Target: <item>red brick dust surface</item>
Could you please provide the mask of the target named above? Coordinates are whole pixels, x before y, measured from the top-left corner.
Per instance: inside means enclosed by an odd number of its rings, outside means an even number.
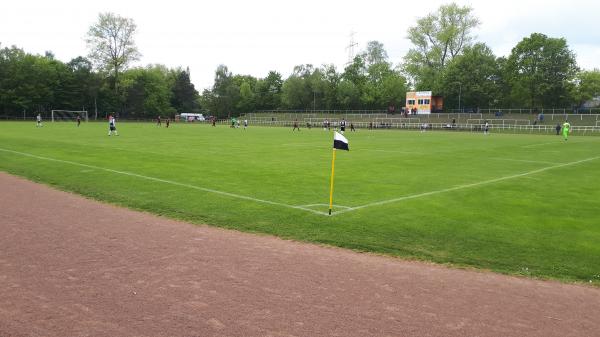
[[[385,257],[180,222],[97,202],[8,175],[0,172],[0,336],[75,336],[357,336],[600,336],[600,289],[440,266]]]

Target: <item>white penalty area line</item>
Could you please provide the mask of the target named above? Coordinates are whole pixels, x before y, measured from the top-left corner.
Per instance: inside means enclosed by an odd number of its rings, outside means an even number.
[[[266,200],[251,197],[212,189],[163,179],[138,174],[130,172],[122,171],[86,164],[70,161],[35,155],[33,154],[0,148],[0,151],[43,160],[67,164],[99,170],[138,178],[153,181],[179,186],[202,191],[239,199],[272,205],[301,210],[320,215],[328,215],[328,213],[315,210],[301,206],[297,206]]]
[[[559,164],[522,173],[488,180],[469,184],[461,185],[449,188],[417,194],[371,203],[346,209],[334,213],[331,215],[337,215],[369,207],[383,205],[405,200],[414,199],[438,194],[485,185],[507,180],[523,177],[554,169],[575,165],[599,159],[600,156],[597,156],[577,161]]]

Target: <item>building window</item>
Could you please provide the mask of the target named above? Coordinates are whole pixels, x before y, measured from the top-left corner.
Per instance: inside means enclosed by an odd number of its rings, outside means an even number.
[[[414,105],[415,104],[415,100],[413,99],[409,99],[408,101],[408,105]]]
[[[423,105],[424,104],[423,101],[425,100],[421,99],[418,99],[418,105]]]
[[[428,105],[429,103],[430,105],[430,99],[424,99],[424,104]]]

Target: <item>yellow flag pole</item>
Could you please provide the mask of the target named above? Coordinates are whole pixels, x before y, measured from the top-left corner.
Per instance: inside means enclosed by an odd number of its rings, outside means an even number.
[[[330,190],[329,209],[329,214],[330,216],[332,212],[333,200],[333,196],[334,176],[334,170],[335,164],[336,150],[337,149],[333,148],[332,167],[330,185]]]

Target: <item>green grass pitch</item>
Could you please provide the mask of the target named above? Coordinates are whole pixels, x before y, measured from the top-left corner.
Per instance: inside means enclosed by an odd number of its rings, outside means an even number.
[[[118,123],[120,136],[107,136],[107,123],[84,123],[78,128],[72,123],[47,123],[40,129],[30,122],[1,122],[0,127],[0,170],[101,200],[170,217],[245,231],[272,234],[282,237],[410,258],[493,270],[498,272],[589,283],[600,286],[600,137],[571,137],[566,143],[560,136],[436,132],[365,130],[347,134],[351,150],[337,152],[333,216],[327,216],[333,135],[318,128],[293,133],[290,128],[267,128],[231,129],[225,126],[191,125],[172,123],[170,128],[140,123]]]

